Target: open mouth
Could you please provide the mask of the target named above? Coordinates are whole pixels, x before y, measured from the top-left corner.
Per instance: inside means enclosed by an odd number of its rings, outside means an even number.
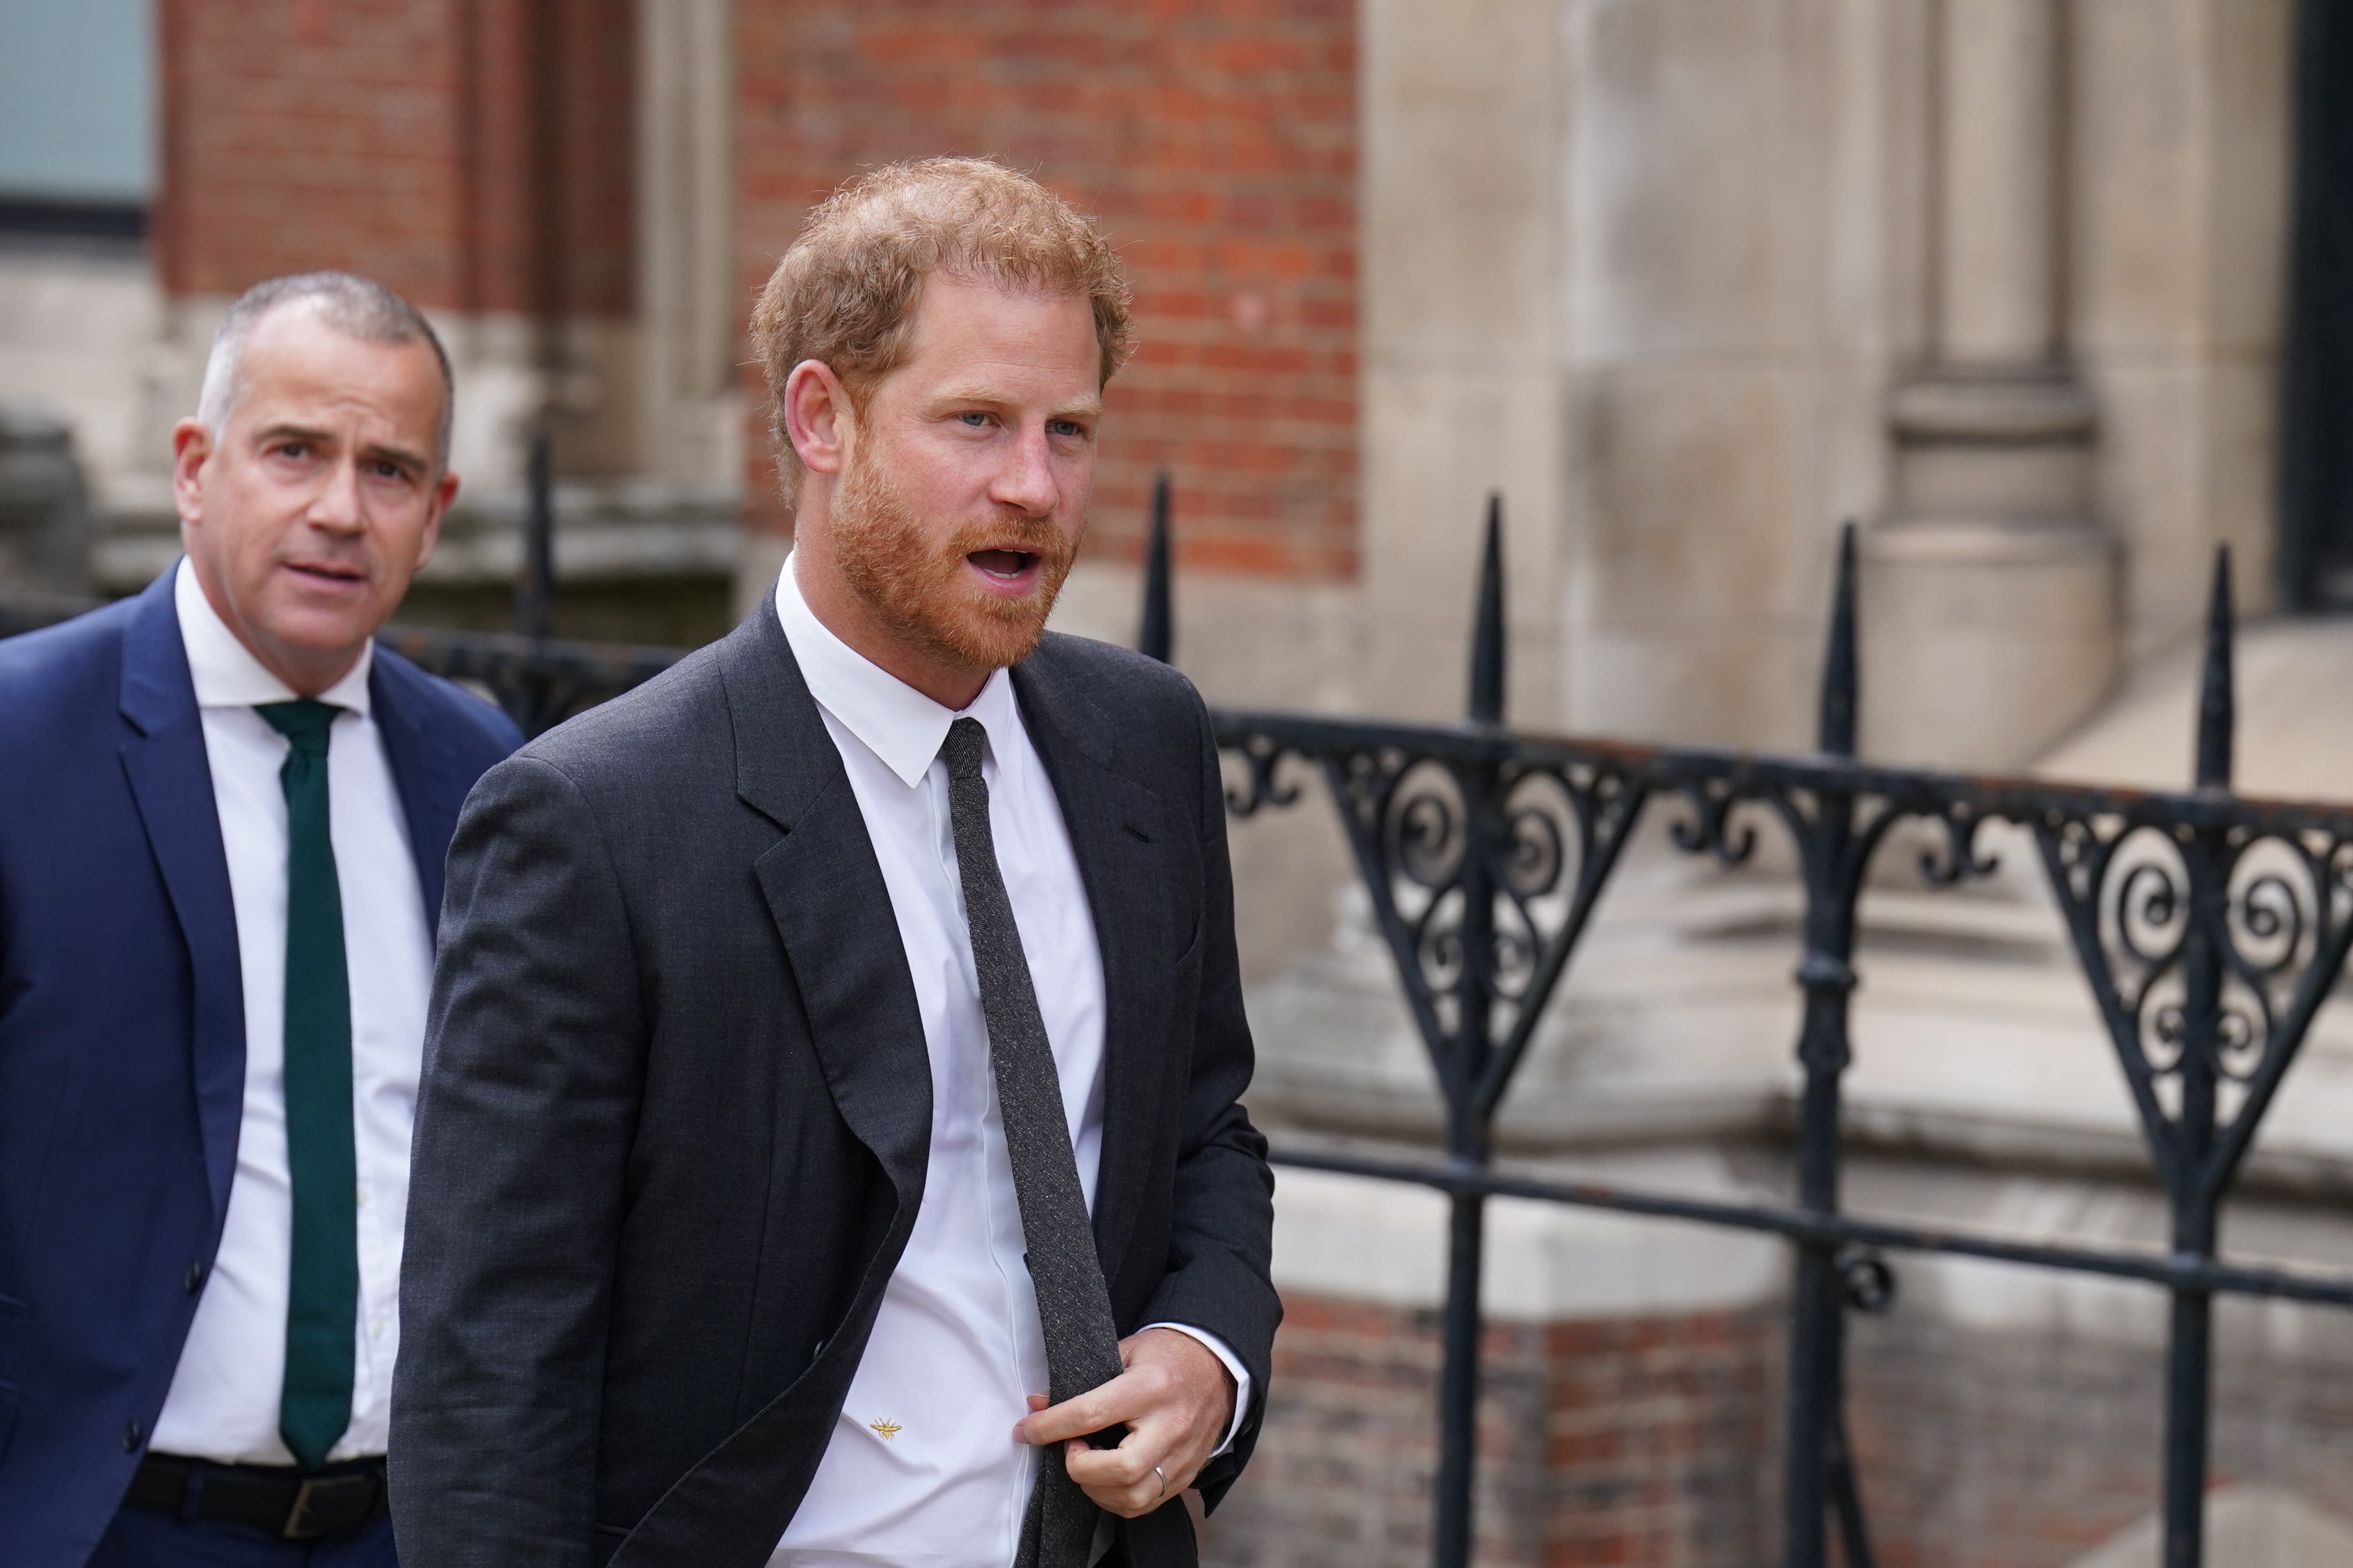
[[[989,549],[970,552],[965,558],[987,576],[1008,584],[1018,582],[1034,567],[1039,559],[1037,553],[1010,549]]]

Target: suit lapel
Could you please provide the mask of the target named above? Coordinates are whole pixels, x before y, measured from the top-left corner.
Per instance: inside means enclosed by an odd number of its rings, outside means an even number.
[[[120,710],[135,732],[121,750],[125,773],[189,954],[193,984],[192,1069],[209,1189],[216,1223],[226,1213],[241,1118],[245,1067],[245,1022],[235,911],[200,718],[174,600],[174,566],[142,593],[124,633]]]
[[[1148,1177],[1155,1142],[1172,978],[1164,807],[1157,795],[1116,772],[1109,717],[1043,661],[1033,657],[1011,672],[1027,724],[1055,790],[1089,900],[1104,970],[1104,1125],[1093,1214],[1098,1250],[1107,1279],[1117,1279]]]
[[[901,1200],[885,1279],[920,1203],[928,1155],[932,1112],[931,1078],[921,1018],[890,898],[864,821],[837,750],[800,674],[771,602],[728,639],[722,651],[721,668],[733,730],[739,797],[784,828],[784,838],[760,857],[754,869],[787,954],[823,1072],[844,1121],[882,1164]]]
[[[436,937],[444,889],[446,853],[469,785],[459,777],[446,743],[426,712],[415,671],[379,646],[372,665],[369,682],[374,718],[403,808],[429,931]]]

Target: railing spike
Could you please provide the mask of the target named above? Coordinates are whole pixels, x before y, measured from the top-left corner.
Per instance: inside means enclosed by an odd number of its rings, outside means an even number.
[[[1506,649],[1504,595],[1501,492],[1493,491],[1488,500],[1482,565],[1475,607],[1469,690],[1469,719],[1477,723],[1502,723],[1505,706]]]
[[[2196,782],[2198,788],[2229,790],[2232,780],[2235,724],[2233,652],[2234,626],[2230,546],[2226,542],[2217,547],[2210,601],[2197,744]]]
[[[1170,483],[1166,470],[1155,474],[1146,550],[1142,614],[1137,650],[1164,664],[1173,662],[1173,593],[1170,530]]]
[[[1830,634],[1822,674],[1819,721],[1819,750],[1826,754],[1851,758],[1856,754],[1858,736],[1859,663],[1857,627],[1857,527],[1852,520],[1841,527]]]

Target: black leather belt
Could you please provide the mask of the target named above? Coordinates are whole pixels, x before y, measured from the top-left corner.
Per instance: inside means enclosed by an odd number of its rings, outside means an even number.
[[[349,1461],[306,1472],[296,1468],[224,1464],[150,1453],[142,1461],[124,1500],[127,1507],[196,1521],[243,1524],[289,1540],[309,1541],[349,1532],[374,1522],[387,1510],[384,1461],[380,1457]]]

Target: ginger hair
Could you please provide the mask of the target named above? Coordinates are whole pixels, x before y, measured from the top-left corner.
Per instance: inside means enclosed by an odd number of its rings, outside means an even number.
[[[1106,384],[1131,352],[1130,293],[1118,257],[1093,223],[1035,179],[988,159],[941,157],[881,165],[844,186],[814,210],[765,286],[751,318],[751,336],[764,371],[780,489],[788,504],[796,500],[803,468],[786,429],[783,398],[786,381],[797,364],[814,359],[829,366],[860,415],[880,381],[906,360],[923,280],[939,271],[1006,288],[1087,300],[1092,309],[1099,348],[1100,384]]]

